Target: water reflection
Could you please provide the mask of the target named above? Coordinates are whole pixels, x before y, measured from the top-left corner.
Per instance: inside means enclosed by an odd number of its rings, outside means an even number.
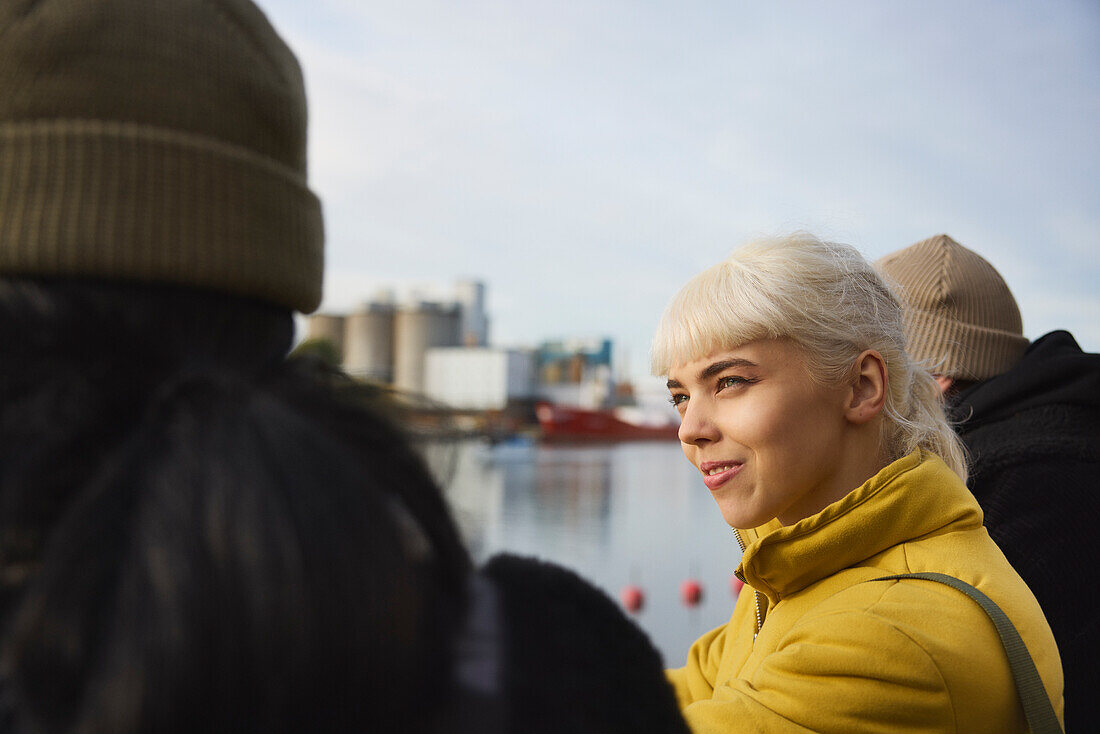
[[[502,550],[545,558],[573,568],[617,598],[621,587],[632,582],[646,590],[646,606],[636,617],[671,665],[681,665],[690,643],[703,632],[726,621],[733,606],[728,580],[739,559],[739,549],[696,471],[684,459],[676,443],[639,443],[589,447],[514,445],[492,447],[477,441],[434,451],[432,464],[442,467],[449,500],[472,552],[479,561]],[[703,602],[694,608],[685,608],[679,597],[679,584],[690,575],[700,579],[706,588]]]

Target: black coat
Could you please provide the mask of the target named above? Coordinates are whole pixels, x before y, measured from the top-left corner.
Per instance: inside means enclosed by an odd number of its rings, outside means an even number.
[[[1067,331],[1055,331],[1034,342],[1014,369],[964,390],[951,400],[950,410],[972,459],[969,485],[984,510],[987,530],[1039,600],[1058,643],[1064,669],[1066,731],[1100,731],[1100,527],[1100,354],[1085,354]]]

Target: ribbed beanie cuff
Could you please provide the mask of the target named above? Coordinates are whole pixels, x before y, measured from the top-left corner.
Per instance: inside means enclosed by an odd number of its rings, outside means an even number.
[[[306,185],[306,105],[302,72],[293,54],[252,0],[30,0],[0,4],[0,276],[97,279],[181,285],[241,296],[305,312],[314,310],[320,302],[323,264],[323,231],[320,203]]]
[[[912,309],[906,312],[909,354],[924,362],[926,367],[934,373],[964,380],[983,380],[1004,373],[1018,362],[1030,342],[1022,336],[963,322],[938,314]]]
[[[0,125],[0,273],[117,279],[189,285],[252,297],[305,312],[313,311],[320,302],[322,222],[320,203],[299,175],[245,149],[195,135],[127,123],[76,120],[51,120]]]

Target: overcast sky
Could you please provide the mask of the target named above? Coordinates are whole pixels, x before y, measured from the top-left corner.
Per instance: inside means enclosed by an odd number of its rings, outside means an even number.
[[[510,346],[563,337],[612,337],[634,374],[645,374],[649,340],[664,305],[687,279],[754,235],[803,229],[856,246],[872,259],[942,231],[994,262],[1018,298],[1027,337],[1068,327],[1087,350],[1100,352],[1100,4],[1094,0],[1015,2],[757,2],[670,0],[476,0],[258,0],[303,64],[311,109],[310,148],[311,182],[324,204],[327,234],[326,293],[322,311],[347,311],[384,284],[439,283],[471,277],[486,281],[493,343]]]

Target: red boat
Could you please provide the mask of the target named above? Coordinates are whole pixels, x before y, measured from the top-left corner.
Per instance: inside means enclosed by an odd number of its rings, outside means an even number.
[[[674,424],[652,425],[630,422],[622,418],[613,410],[598,410],[541,402],[536,404],[535,409],[543,440],[554,441],[611,441],[634,440],[678,440],[678,426]]]

